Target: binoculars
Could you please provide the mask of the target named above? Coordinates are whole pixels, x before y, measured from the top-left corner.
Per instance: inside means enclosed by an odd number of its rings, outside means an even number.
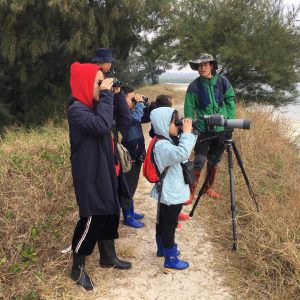
[[[175,125],[178,126],[182,126],[183,124],[183,119],[179,119],[175,121]],[[197,123],[197,120],[193,119],[192,122],[192,126],[195,127]]]

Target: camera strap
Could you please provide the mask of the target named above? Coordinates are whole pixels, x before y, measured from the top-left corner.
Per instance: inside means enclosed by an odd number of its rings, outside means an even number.
[[[199,142],[203,142],[209,140],[215,139],[223,135],[225,133],[223,132],[220,133],[208,138],[200,139]]]

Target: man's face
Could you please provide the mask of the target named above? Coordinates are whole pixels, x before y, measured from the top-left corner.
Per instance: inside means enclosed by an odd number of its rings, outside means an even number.
[[[110,69],[112,65],[112,62],[101,62],[103,63],[98,63],[96,64],[102,68],[104,73],[107,73]]]
[[[203,62],[198,65],[198,71],[200,76],[203,77],[207,78],[211,78],[212,76],[213,65],[209,62]]]
[[[134,107],[134,102],[133,104],[132,100],[135,96],[135,92],[131,92],[126,95],[126,100],[130,109],[132,110]]]

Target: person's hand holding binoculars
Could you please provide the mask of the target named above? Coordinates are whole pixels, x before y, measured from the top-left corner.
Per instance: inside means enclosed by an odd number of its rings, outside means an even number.
[[[141,94],[137,94],[136,92],[135,97],[136,102],[140,102],[143,101],[143,95]]]
[[[113,78],[106,78],[103,80],[102,81],[100,85],[100,91],[103,90],[111,90],[112,88],[113,82]]]
[[[184,119],[182,119],[182,129],[184,133],[191,133],[192,131],[193,126],[192,125],[192,119],[186,118]]]

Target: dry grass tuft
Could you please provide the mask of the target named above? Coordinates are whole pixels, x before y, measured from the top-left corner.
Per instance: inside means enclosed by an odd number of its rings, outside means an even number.
[[[29,131],[17,128],[12,128],[1,141],[0,148],[0,187],[2,194],[0,201],[0,234],[1,238],[0,249],[0,298],[31,299],[39,298],[52,299],[57,299],[64,295],[72,295],[72,288],[68,289],[64,281],[69,271],[69,255],[62,255],[59,251],[69,245],[74,223],[77,218],[77,211],[71,181],[69,158],[69,150],[68,131],[66,126],[58,128],[52,127]]]
[[[174,90],[174,86],[166,84],[159,84],[161,85],[150,86],[152,85],[147,85],[139,89],[138,92],[148,96],[149,97],[149,101],[155,101],[156,97],[161,94],[166,94],[172,96],[173,99],[175,104],[176,105],[182,102],[184,98],[185,92],[183,91],[178,91]]]

